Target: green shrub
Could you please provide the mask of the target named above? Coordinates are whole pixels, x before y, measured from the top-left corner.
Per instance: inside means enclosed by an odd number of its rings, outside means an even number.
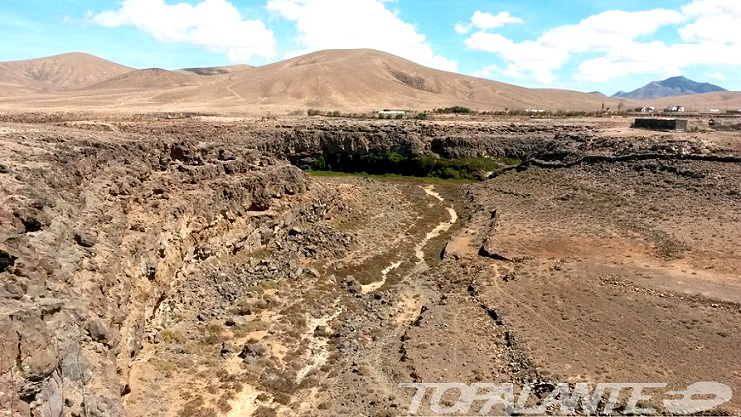
[[[469,108],[461,106],[452,106],[454,107],[440,108],[435,110],[436,113],[443,113],[464,114],[470,114],[474,112]]]

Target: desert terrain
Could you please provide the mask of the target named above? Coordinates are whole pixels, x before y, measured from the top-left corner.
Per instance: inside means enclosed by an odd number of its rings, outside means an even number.
[[[261,67],[243,65],[172,70],[131,68],[78,52],[40,59],[0,63],[0,415],[17,417],[510,415],[519,411],[475,401],[464,413],[450,392],[438,398],[448,413],[403,384],[509,384],[532,387],[534,406],[545,402],[556,387],[616,383],[655,383],[677,395],[694,383],[711,381],[741,393],[741,194],[740,116],[687,114],[688,131],[650,131],[631,128],[634,117],[617,111],[651,104],[741,109],[740,92],[721,92],[634,102],[574,91],[533,89],[430,69],[382,52],[364,49],[322,51]],[[704,415],[741,414],[741,397],[736,395]],[[680,414],[657,395],[640,403],[662,414]],[[597,410],[575,414],[635,414],[627,406],[611,411],[601,402]],[[378,115],[381,109],[404,109],[405,114]],[[537,414],[559,414],[547,407]]]
[[[523,111],[527,109],[566,112],[626,109],[644,106],[682,105],[702,111],[712,108],[741,110],[741,92],[729,92],[700,94],[645,101],[627,100],[568,90],[550,89],[534,89],[428,68],[390,54],[367,49],[321,51],[259,67],[237,66],[167,70],[155,68],[134,69],[87,54],[75,53],[31,60],[0,63],[0,111],[48,111],[137,113],[144,112],[199,112],[261,116],[306,114],[309,109],[350,113],[376,112],[383,109],[423,111],[454,106],[463,106],[479,111]]]
[[[715,381],[741,391],[741,263],[741,144],[737,130],[715,130],[703,119],[692,119],[690,132],[655,132],[630,129],[631,118],[440,117],[427,120],[368,120],[303,116],[271,118],[230,115],[37,112],[0,114],[0,411],[12,416],[357,416],[408,415],[414,391],[398,388],[403,383],[530,383],[543,392],[559,383],[659,382],[680,390],[697,381]],[[416,177],[354,175],[337,171],[366,166],[402,173],[430,160],[447,169]],[[741,413],[741,401],[737,395],[712,413]],[[177,84],[196,76],[178,72]]]

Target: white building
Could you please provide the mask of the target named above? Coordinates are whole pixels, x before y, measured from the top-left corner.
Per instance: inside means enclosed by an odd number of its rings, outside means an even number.
[[[683,112],[685,111],[685,107],[683,106],[669,106],[665,108],[664,107],[664,112]]]

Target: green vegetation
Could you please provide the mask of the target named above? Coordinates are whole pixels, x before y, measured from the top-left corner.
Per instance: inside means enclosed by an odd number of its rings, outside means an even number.
[[[454,106],[452,107],[451,107],[435,109],[435,113],[443,113],[464,114],[469,114],[476,113],[471,109],[466,107],[460,106]]]
[[[340,154],[319,156],[312,165],[310,171],[315,175],[334,175],[338,172],[380,176],[387,178],[395,176],[406,177],[421,177],[472,181],[484,179],[491,172],[495,172],[509,166],[521,164],[521,160],[503,157],[469,157],[449,159],[440,157],[436,155],[426,155],[406,156],[393,151],[385,154],[370,153],[357,155]]]
[[[178,330],[168,329],[164,329],[160,334],[162,338],[165,343],[184,344],[187,340],[183,333]]]
[[[467,184],[474,183],[474,180],[466,179],[445,179],[434,177],[426,177],[408,176],[397,174],[369,174],[365,172],[348,172],[330,171],[308,170],[306,172],[310,175],[320,177],[363,177],[389,181],[418,182],[423,184],[446,183],[454,184],[458,183],[463,184]]]

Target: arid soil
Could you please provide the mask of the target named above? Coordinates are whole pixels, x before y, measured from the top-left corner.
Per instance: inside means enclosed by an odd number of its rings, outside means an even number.
[[[400,383],[531,383],[543,390],[560,382],[658,382],[678,390],[698,381],[716,381],[741,393],[741,237],[741,142],[736,131],[714,132],[703,121],[693,121],[698,130],[689,133],[636,131],[622,118],[566,119],[456,119],[425,121],[374,121],[292,118],[271,120],[191,115],[2,114],[0,126],[0,414],[18,416],[184,416],[407,415],[414,391],[400,388]],[[481,183],[418,178],[308,175],[296,167],[320,157],[390,153],[451,158],[491,156],[517,159],[522,164],[483,174]],[[714,413],[741,413],[741,398],[737,394]]]

